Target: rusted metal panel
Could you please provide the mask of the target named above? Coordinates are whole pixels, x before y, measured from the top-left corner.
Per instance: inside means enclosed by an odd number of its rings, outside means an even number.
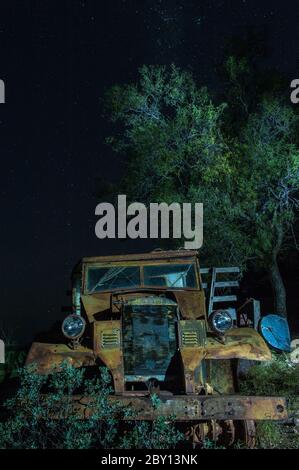
[[[29,351],[26,361],[26,365],[35,364],[37,368],[38,373],[43,374],[47,374],[54,369],[59,370],[62,362],[66,361],[70,364],[75,367],[90,366],[95,365],[96,359],[93,349],[91,349],[80,346],[75,350],[73,350],[65,344],[56,344],[42,343],[34,342]]]
[[[201,348],[189,348],[181,349],[181,355],[184,368],[185,389],[185,393],[188,394],[198,393],[202,390],[204,385],[202,378],[202,361],[204,357],[204,348],[200,347]]]
[[[113,377],[115,393],[120,393],[124,391],[124,379],[123,356],[121,345],[122,342],[121,337],[121,322],[117,320],[115,321],[102,321],[94,323],[94,349],[96,356],[98,356],[109,369]],[[114,339],[116,338],[120,339],[117,341]]]
[[[111,307],[111,293],[100,293],[102,294],[85,295],[81,295],[81,299],[86,313],[89,321],[91,322],[95,321],[94,315],[98,313],[100,314],[109,311]]]
[[[195,250],[175,250],[163,251],[157,250],[152,252],[137,254],[122,254],[118,255],[106,256],[86,257],[82,259],[83,263],[96,263],[117,262],[149,260],[170,259],[173,261],[173,258],[177,259],[188,258],[195,258],[198,256],[198,252]]]
[[[236,358],[253,360],[264,361],[269,361],[272,357],[270,350],[263,339],[254,329],[248,328],[237,328],[229,331],[225,336],[225,343],[222,342],[213,337],[208,337],[205,352],[205,359],[231,359]]]
[[[173,294],[178,304],[183,318],[188,319],[204,318],[206,313],[204,292],[197,290],[181,290],[183,291],[173,290]],[[94,323],[96,314],[99,314],[99,320],[101,314],[107,313],[111,308],[113,311],[113,305],[111,305],[111,292],[104,292],[106,293],[87,295],[81,295],[82,302],[89,321]],[[121,294],[112,294],[116,299],[117,296],[124,301],[131,296],[139,297],[142,295],[153,296],[154,294],[159,295],[166,289],[156,289],[140,288],[138,293],[135,288],[134,293],[127,292],[127,296],[125,291]],[[168,294],[172,296],[172,290],[168,290]]]
[[[162,416],[166,417],[170,416],[174,416],[177,421],[195,421],[216,419],[221,420],[282,420],[287,418],[286,400],[281,397],[263,397],[241,396],[203,396],[197,395],[160,397],[159,406],[153,406],[150,397],[124,396],[111,396],[110,400],[118,402],[128,408],[132,408],[135,420],[152,420]],[[83,413],[88,414],[88,409],[85,405],[89,403],[89,398],[79,397],[74,400],[77,411]]]
[[[227,395],[234,394],[235,390],[235,372],[234,368],[233,361],[229,359],[217,359],[213,360],[205,360],[207,379],[207,381],[211,388],[212,392],[222,395]]]
[[[204,388],[204,380],[202,366],[203,365],[202,361],[204,357],[204,347],[206,339],[206,333],[205,320],[181,320],[179,323],[180,351],[184,369],[185,391],[188,394],[201,392]]]
[[[192,291],[188,291],[184,290],[180,291],[176,290],[174,293],[175,297],[180,309],[183,318],[188,319],[194,319],[198,318],[205,317],[206,314],[205,299],[204,291],[197,291],[199,290]]]

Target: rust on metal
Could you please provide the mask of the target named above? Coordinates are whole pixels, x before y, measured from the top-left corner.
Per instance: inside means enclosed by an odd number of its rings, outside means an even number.
[[[91,323],[95,321],[95,315],[104,313],[110,310],[111,306],[111,293],[106,293],[88,295],[81,295],[81,299],[88,318]]]
[[[252,360],[267,361],[271,360],[272,356],[271,352],[263,339],[256,330],[249,328],[237,328],[229,331],[225,336],[225,342],[223,343],[217,340],[217,338],[209,337],[207,340],[205,359],[233,359],[235,358]]]
[[[121,321],[101,321],[94,324],[94,349],[95,353],[109,369],[113,378],[115,393],[120,393],[124,391],[124,380],[123,357],[121,346]]]
[[[150,260],[169,260],[167,259],[176,260],[181,260],[185,258],[195,258],[198,256],[198,252],[195,250],[171,250],[165,251],[159,250],[155,250],[147,253],[135,254],[122,254],[118,255],[106,256],[86,257],[82,259],[82,263],[99,263],[103,264],[117,262],[135,261]]]
[[[232,395],[230,396],[206,396],[200,395],[160,397],[160,402],[158,407],[154,406],[150,398],[146,397],[130,396],[123,395],[121,396],[110,396],[110,401],[116,401],[128,409],[132,408],[135,420],[151,420],[161,416],[167,417],[174,416],[176,420],[181,421],[228,420],[281,420],[287,417],[286,399],[279,397],[263,397],[241,396]],[[74,400],[74,406],[84,414],[88,413],[88,407],[89,399],[85,397],[76,397]]]
[[[77,350],[72,350],[67,344],[52,344],[35,342],[32,345],[27,356],[25,365],[36,364],[39,373],[43,374],[47,374],[53,370],[59,370],[62,362],[66,361],[70,364],[77,368],[82,367],[92,366],[96,364],[96,357],[93,350],[85,347],[79,346]]]
[[[201,318],[205,318],[206,314],[204,290],[195,290],[193,291],[178,291],[174,292],[175,297],[177,302],[180,307],[180,310],[183,318],[192,320],[193,319]]]

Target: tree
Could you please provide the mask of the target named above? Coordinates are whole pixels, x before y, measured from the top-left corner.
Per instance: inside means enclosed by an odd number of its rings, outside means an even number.
[[[279,259],[288,252],[291,245],[298,247],[296,240],[294,227],[298,218],[299,201],[298,197],[299,181],[298,138],[297,140],[298,118],[291,106],[283,103],[280,90],[285,89],[285,79],[274,71],[266,72],[255,64],[248,44],[242,54],[228,57],[224,64],[227,79],[226,96],[228,102],[229,114],[227,121],[226,130],[237,138],[241,145],[243,157],[237,184],[243,181],[246,186],[246,191],[242,196],[246,202],[244,212],[251,226],[245,229],[251,233],[250,240],[252,255],[255,264],[265,269],[269,274],[275,297],[275,307],[277,312],[286,317],[286,294],[278,263]]]
[[[264,99],[258,108],[249,112],[243,92],[238,83],[238,67],[244,75],[249,73],[245,62],[236,63],[231,59],[229,70],[234,75],[232,83],[237,92],[236,99],[242,106],[242,123],[232,128],[229,108],[223,103],[218,105],[213,102],[206,88],[198,87],[191,75],[174,67],[143,67],[140,71],[140,79],[138,84],[112,88],[107,96],[108,110],[111,120],[119,125],[120,132],[107,140],[116,150],[125,153],[127,160],[127,176],[123,182],[127,193],[131,198],[145,203],[154,202],[204,202],[204,243],[201,254],[207,264],[236,264],[245,269],[251,261],[268,270],[276,296],[276,310],[286,316],[284,288],[278,267],[277,260],[292,229],[298,207],[298,150],[294,140],[297,118],[292,110],[275,99]]]
[[[276,312],[286,317],[286,294],[285,289],[278,265],[278,259],[289,246],[290,241],[296,241],[293,226],[298,215],[299,203],[299,150],[295,142],[296,130],[298,118],[290,107],[280,103],[278,99],[266,98],[259,107],[257,112],[250,115],[241,136],[245,146],[245,164],[241,178],[247,185],[249,198],[246,202],[247,206],[246,213],[251,230],[249,226],[253,254],[260,265],[268,271],[275,295]]]
[[[207,166],[218,174],[220,165],[224,165],[223,141],[219,125],[224,105],[214,106],[205,88],[198,88],[189,73],[182,72],[172,65],[171,69],[162,66],[152,67],[143,66],[140,71],[140,80],[138,85],[116,86],[111,89],[106,97],[109,116],[113,122],[120,122],[123,127],[121,134],[107,139],[116,151],[123,151],[128,157],[128,177],[125,182],[130,194],[149,202],[154,197],[170,199],[172,195],[182,198],[188,197],[190,185],[198,183],[205,176]]]

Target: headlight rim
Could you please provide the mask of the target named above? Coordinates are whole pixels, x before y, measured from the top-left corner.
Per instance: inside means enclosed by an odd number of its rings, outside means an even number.
[[[61,327],[62,332],[65,337],[70,340],[77,340],[80,338],[81,338],[85,331],[86,327],[86,322],[84,318],[80,315],[73,313],[66,316],[63,321]],[[77,335],[75,336],[71,336],[67,334],[64,330],[64,326],[66,321],[71,318],[75,318],[78,319],[78,316],[82,322],[82,328],[81,332]]]
[[[218,334],[219,335],[223,336],[224,335],[233,328],[233,319],[230,313],[227,309],[217,309],[212,312],[209,317],[209,324],[213,332]],[[220,330],[215,324],[214,320],[216,315],[222,314],[221,313],[225,314],[228,318],[229,316],[230,323],[230,327],[225,329],[226,330]]]

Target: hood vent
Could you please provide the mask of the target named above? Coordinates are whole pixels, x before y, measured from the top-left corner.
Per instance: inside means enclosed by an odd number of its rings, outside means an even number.
[[[181,338],[181,346],[184,348],[191,348],[200,347],[205,345],[206,334],[205,321],[201,320],[180,320]]]
[[[102,331],[101,336],[101,348],[104,349],[108,349],[119,348],[120,346],[120,330],[118,329],[112,329],[110,330],[106,330]]]

